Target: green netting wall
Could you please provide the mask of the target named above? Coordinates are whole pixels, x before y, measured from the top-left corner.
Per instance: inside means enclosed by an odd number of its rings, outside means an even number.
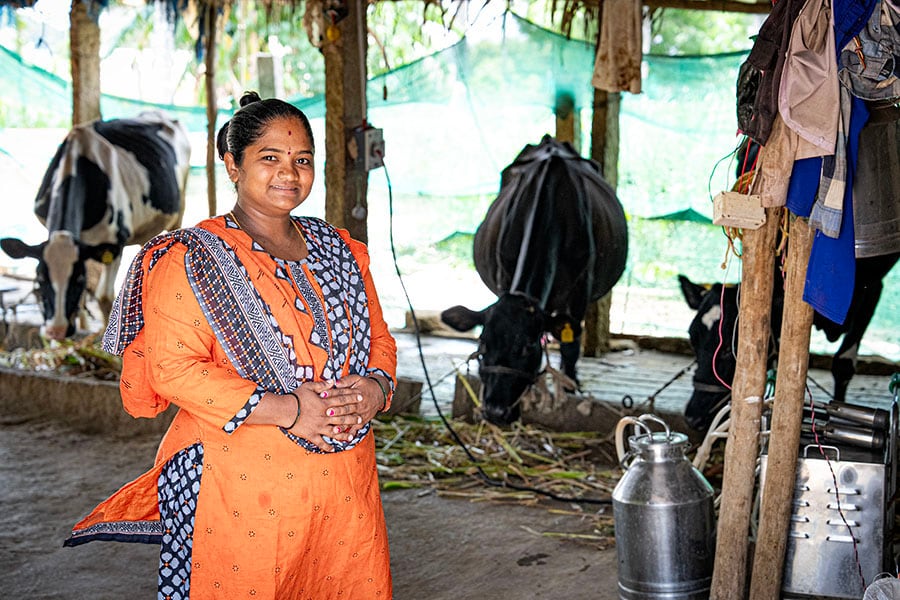
[[[595,54],[592,45],[559,36],[510,13],[472,31],[457,44],[368,81],[368,122],[383,129],[386,142],[386,169],[369,173],[369,232],[373,253],[388,246],[387,230],[393,223],[402,269],[410,277],[413,299],[424,309],[440,309],[458,297],[474,304],[491,300],[471,273],[471,236],[499,187],[500,172],[524,146],[555,130],[554,104],[559,93],[572,94],[579,110],[582,154],[588,155],[593,93],[590,83]],[[646,56],[643,65],[643,92],[621,95],[618,193],[629,217],[631,248],[627,270],[613,297],[612,331],[685,336],[688,322],[675,277],[682,272],[699,281],[739,280],[740,262],[733,259],[723,271],[728,246],[720,228],[710,225],[712,195],[734,183],[734,162],[729,157],[738,143],[734,102],[737,71],[747,53],[697,57]],[[71,87],[66,81],[23,62],[17,54],[0,47],[0,122],[38,127],[69,127]],[[893,315],[900,315],[900,274],[892,274],[868,336],[869,352],[900,358],[900,330]],[[100,104],[105,118],[129,116],[153,107],[178,117],[197,136],[206,131],[206,108],[154,104],[104,95]],[[321,97],[288,97],[311,118],[321,148],[325,99]],[[427,276],[436,269],[448,267],[469,273],[436,288]],[[22,149],[7,146],[0,128],[0,156],[21,154]],[[220,206],[229,206],[230,190],[226,179],[219,191]],[[405,305],[400,292],[386,300],[402,315]],[[321,188],[307,204],[321,212]],[[393,279],[390,254],[384,253],[386,279]],[[205,191],[204,177],[197,173],[193,193]],[[219,125],[232,114],[225,109],[219,113]],[[202,168],[202,154],[191,161]],[[416,298],[416,278],[423,280]]]
[[[395,179],[398,191],[427,195],[491,194],[496,191],[500,171],[525,144],[534,142],[554,128],[553,106],[559,92],[572,94],[580,111],[583,153],[588,155],[592,93],[590,82],[594,58],[592,46],[554,34],[508,13],[450,48],[370,80],[367,92],[371,123],[384,129],[390,159],[395,169],[412,166]],[[621,124],[620,193],[629,213],[644,217],[667,215],[690,209],[709,216],[708,180],[716,160],[736,146],[733,94],[737,68],[744,54],[689,58],[646,57],[644,91],[639,95],[623,94]],[[29,126],[68,127],[71,110],[71,83],[25,62],[10,50],[0,46],[0,115],[7,124],[23,123]],[[105,118],[130,116],[151,108],[164,110],[180,119],[192,132],[206,131],[206,107],[151,104],[135,99],[101,95],[101,112]],[[314,120],[324,116],[324,99],[322,95],[310,98],[289,97]],[[230,110],[221,110],[219,124],[230,116]]]

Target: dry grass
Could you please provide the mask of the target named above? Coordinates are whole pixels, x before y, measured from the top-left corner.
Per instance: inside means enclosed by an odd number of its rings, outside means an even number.
[[[427,488],[445,496],[466,499],[472,502],[510,503],[544,508],[552,514],[572,517],[574,530],[540,533],[606,547],[613,543],[613,521],[610,503],[611,494],[622,473],[616,462],[612,444],[589,433],[559,433],[518,423],[505,430],[484,422],[473,424],[457,421],[449,422],[458,440],[443,423],[407,417],[393,417],[375,423],[379,475],[383,489],[412,488]]]
[[[0,352],[0,366],[24,370],[52,372],[67,376],[92,378],[110,381],[117,381],[121,370],[121,358],[107,353],[101,350],[98,343],[98,333],[76,340],[68,339],[61,341],[53,341],[43,340],[43,347],[36,349],[17,348],[7,352]]]

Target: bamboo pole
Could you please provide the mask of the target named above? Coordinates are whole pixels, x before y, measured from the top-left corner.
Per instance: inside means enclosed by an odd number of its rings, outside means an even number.
[[[781,218],[782,208],[767,208],[766,223],[758,230],[745,230],[743,240],[743,266],[736,369],[732,390],[731,425],[726,446],[716,552],[710,597],[720,600],[744,598],[747,574],[748,536],[759,441],[758,437],[763,395],[765,390],[767,350],[770,332],[775,246],[775,241]]]
[[[808,366],[810,336],[813,319],[813,309],[802,298],[813,235],[805,219],[791,218],[783,322],[770,437],[769,436],[767,469],[760,512],[760,521],[754,558],[750,592],[750,600],[766,600],[779,597],[795,485],[804,396]]]

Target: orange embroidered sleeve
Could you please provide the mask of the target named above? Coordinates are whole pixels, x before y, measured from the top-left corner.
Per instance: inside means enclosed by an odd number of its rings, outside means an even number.
[[[187,279],[184,264],[185,248],[176,245],[162,256],[145,281],[144,302],[146,356],[148,380],[157,394],[197,417],[222,428],[242,410],[257,387],[255,383],[242,378],[220,348]]]

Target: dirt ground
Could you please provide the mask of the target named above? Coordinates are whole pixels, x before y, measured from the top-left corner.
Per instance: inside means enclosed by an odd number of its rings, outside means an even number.
[[[152,545],[97,542],[74,548],[61,547],[72,524],[123,483],[142,473],[151,464],[159,436],[147,434],[126,438],[109,434],[86,435],[51,421],[8,417],[0,421],[0,556],[0,589],[4,598],[91,600],[155,598],[157,547]],[[385,491],[383,495],[389,533],[396,600],[535,599],[616,599],[616,549],[553,535],[563,532],[591,533],[589,523],[576,517],[554,514],[546,507],[495,504],[442,497],[432,490]]]

